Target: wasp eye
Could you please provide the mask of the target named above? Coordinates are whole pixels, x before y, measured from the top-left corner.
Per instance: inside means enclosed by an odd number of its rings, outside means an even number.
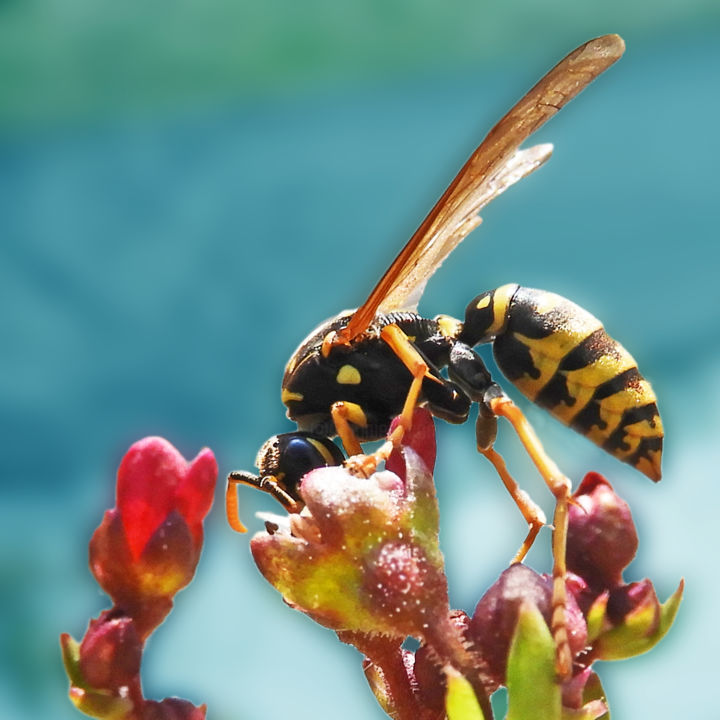
[[[288,439],[284,447],[281,447],[282,459],[283,465],[287,465],[288,469],[292,468],[293,474],[299,474],[300,477],[311,470],[327,464],[325,460],[320,454],[317,449],[307,437],[299,437],[295,436]]]
[[[277,437],[277,476],[282,478],[282,483],[289,494],[299,500],[298,487],[305,474],[317,468],[342,464],[344,458],[339,448],[329,439],[321,436],[303,432],[295,432],[281,435]]]

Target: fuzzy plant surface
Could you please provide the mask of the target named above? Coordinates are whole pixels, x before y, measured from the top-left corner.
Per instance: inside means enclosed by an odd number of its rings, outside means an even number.
[[[510,565],[481,597],[471,615],[450,607],[443,557],[439,545],[439,513],[432,473],[436,451],[433,417],[425,410],[418,409],[402,445],[389,459],[384,469],[365,479],[340,466],[317,469],[304,476],[300,491],[306,507],[301,513],[277,518],[249,543],[258,568],[290,606],[336,632],[342,641],[355,645],[365,657],[364,670],[372,691],[388,715],[399,720],[490,720],[494,717],[489,697],[502,686],[508,689],[508,720],[593,720],[609,717],[608,702],[594,668],[595,661],[627,658],[650,650],[668,631],[679,607],[683,585],[665,602],[660,604],[650,580],[626,583],[622,573],[637,551],[638,538],[629,508],[603,476],[589,472],[574,493],[569,511],[565,619],[573,669],[567,677],[557,677],[556,644],[552,634],[553,579],[522,564]],[[414,653],[404,648],[409,636],[421,644]]]

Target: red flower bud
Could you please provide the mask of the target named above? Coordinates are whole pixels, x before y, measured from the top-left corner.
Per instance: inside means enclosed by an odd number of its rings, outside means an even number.
[[[404,455],[394,454],[392,463],[403,476],[386,470],[365,478],[353,474],[343,467],[321,468],[306,474],[300,490],[307,507],[271,534],[260,533],[251,540],[251,551],[260,570],[291,604],[309,614],[317,621],[333,629],[400,637],[411,635],[422,637],[435,617],[445,618],[448,611],[447,584],[438,543],[438,511],[432,479],[426,464],[434,460],[434,424],[426,410],[415,413],[412,429],[402,440],[431,447],[404,446]]]
[[[499,578],[480,600],[473,615],[467,635],[483,658],[487,661],[489,674],[497,684],[504,684],[510,645],[517,623],[520,606],[527,602],[534,604],[540,611],[549,626],[552,607],[552,579],[541,575],[524,565],[516,563],[503,572]],[[573,597],[569,594],[567,600],[567,625],[570,647],[574,657],[585,648],[587,633],[585,620]]]
[[[130,685],[138,679],[142,650],[142,645],[131,618],[127,617],[113,618],[109,612],[105,612],[97,619],[91,621],[80,647],[79,656],[79,667],[85,683],[93,688],[114,691]]]
[[[202,547],[202,522],[212,503],[217,466],[211,451],[203,450],[191,463],[187,463],[173,446],[161,438],[147,438],[134,444],[122,460],[118,473],[117,494],[117,508],[106,512],[90,543],[90,566],[98,582],[124,613],[135,620],[137,631],[143,639],[159,624],[172,607],[172,597],[192,580]]]
[[[155,531],[164,523],[172,511],[177,511],[187,525],[193,538],[193,544],[198,548],[202,542],[202,521],[211,507],[217,475],[217,465],[211,450],[205,449],[189,464],[168,441],[158,437],[149,437],[135,443],[123,458],[118,471],[117,490],[117,507],[121,515],[132,559],[137,560]]]
[[[638,539],[629,507],[614,491],[611,485],[599,474],[592,472],[586,475],[573,497],[574,504],[570,505],[567,548],[567,561],[568,569],[583,578],[593,590],[599,591],[615,587],[622,583],[622,572],[634,557],[638,546]]]
[[[178,698],[168,698],[161,701],[146,701],[143,705],[140,720],[205,720],[206,716],[206,705],[196,707],[189,702]]]

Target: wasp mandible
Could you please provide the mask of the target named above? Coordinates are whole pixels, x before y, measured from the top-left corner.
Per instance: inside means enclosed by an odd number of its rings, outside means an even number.
[[[492,199],[548,161],[553,145],[542,144],[521,150],[522,143],[624,53],[624,42],[617,34],[593,39],[573,51],[543,77],[488,133],[357,311],[344,312],[314,330],[289,359],[282,383],[282,400],[299,430],[273,437],[263,445],[256,462],[261,474],[233,471],[228,478],[227,511],[232,527],[244,531],[238,516],[236,484],[248,484],[271,494],[292,513],[304,506],[299,491],[301,478],[312,468],[347,463],[354,472],[369,474],[398,445],[408,428],[416,405],[426,406],[433,415],[455,424],[466,421],[473,402],[478,405],[476,432],[478,450],[491,461],[529,524],[529,532],[514,560],[522,560],[544,522],[543,512],[522,493],[493,448],[498,416],[508,419],[555,497],[553,548],[554,604],[559,611],[553,621],[561,673],[567,673],[569,656],[564,634],[565,546],[570,483],[546,453],[521,411],[491,377],[474,346],[491,342],[496,363],[506,377],[528,398],[620,460],[627,462],[655,481],[660,479],[663,432],[654,392],[630,354],[605,331],[600,321],[579,306],[553,293],[508,284],[476,296],[466,308],[463,322],[448,316],[425,318],[415,312],[425,284],[453,249],[481,222],[479,213]],[[382,448],[364,456],[361,442],[385,438],[394,417],[400,420]],[[338,435],[349,457],[347,461],[331,437]]]

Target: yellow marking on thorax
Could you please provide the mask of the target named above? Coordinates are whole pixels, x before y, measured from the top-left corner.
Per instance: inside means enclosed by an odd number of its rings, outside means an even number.
[[[458,336],[462,328],[462,323],[457,319],[447,315],[440,315],[435,318],[438,325],[439,332],[445,337],[454,338]]]
[[[356,385],[360,384],[362,379],[359,370],[355,367],[349,364],[345,364],[337,371],[336,380],[339,384],[348,385]]]
[[[498,288],[492,293],[493,307],[493,323],[491,327],[487,329],[486,336],[494,336],[501,332],[506,325],[508,312],[511,300],[518,288],[518,284],[507,284]],[[478,305],[478,309],[481,309],[482,300]],[[489,302],[490,296],[487,297]]]
[[[287,404],[292,401],[302,401],[304,398],[303,394],[301,393],[291,391],[286,388],[282,388],[281,395],[281,399],[283,404]]]

